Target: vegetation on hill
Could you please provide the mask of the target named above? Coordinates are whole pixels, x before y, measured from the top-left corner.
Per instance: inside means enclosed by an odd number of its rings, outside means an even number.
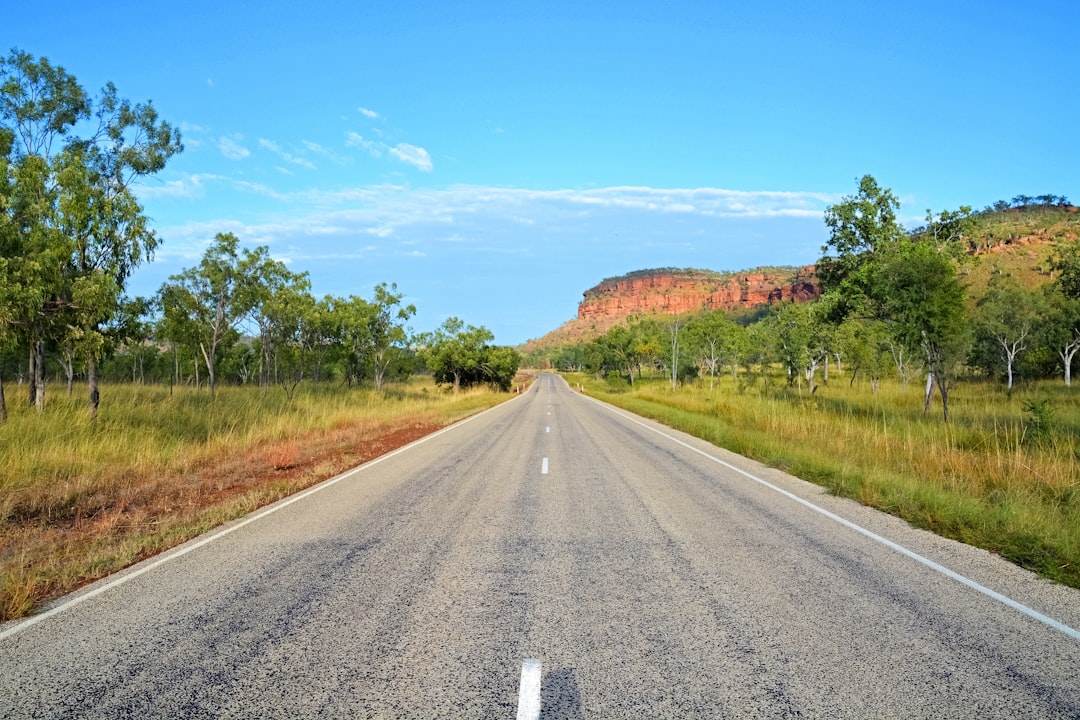
[[[664,276],[672,276],[723,283],[740,276],[751,274],[774,275],[793,275],[800,269],[794,266],[761,266],[754,268],[736,271],[716,271],[707,269],[666,267],[633,271],[622,275],[605,278],[598,284],[584,293],[585,299],[589,298],[602,288],[611,286],[624,281]]]

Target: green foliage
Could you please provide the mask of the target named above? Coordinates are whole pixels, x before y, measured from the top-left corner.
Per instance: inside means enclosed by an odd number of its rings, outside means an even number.
[[[880,259],[907,238],[898,222],[896,213],[901,205],[890,190],[881,188],[872,176],[867,175],[860,179],[858,194],[844,197],[841,202],[826,209],[825,222],[830,232],[830,239],[822,249],[823,254],[815,267],[824,291],[833,291],[841,301],[837,306],[838,316],[854,313],[874,315],[878,288],[882,280]]]
[[[1022,288],[1010,278],[995,275],[985,296],[978,301],[975,319],[975,341],[969,363],[990,373],[1006,372],[1008,388],[1012,389],[1014,372],[1021,362],[1023,356],[1033,341],[1036,329],[1046,312],[1042,294],[1034,290]]]
[[[253,274],[265,252],[265,247],[252,252],[247,250],[240,256],[238,238],[230,233],[218,233],[204,254],[198,266],[173,276],[161,287],[160,298],[164,313],[163,334],[176,343],[189,343],[198,349],[207,369],[210,394],[214,395],[216,387],[216,367],[219,354],[239,338],[238,325],[256,305],[258,294],[258,278]]]
[[[948,420],[948,388],[967,347],[966,295],[958,279],[952,245],[969,225],[970,208],[941,213],[938,223],[941,232],[929,231],[914,239],[902,230],[895,216],[900,204],[890,190],[880,188],[870,175],[861,178],[859,192],[826,210],[826,221],[831,233],[817,267],[823,288],[834,298],[834,319],[856,316],[884,321],[899,344],[911,352],[919,353],[942,398],[943,417]],[[925,408],[929,409],[932,393],[927,392]]]
[[[1027,400],[1023,403],[1023,409],[1026,414],[1024,426],[1025,427],[1024,438],[1025,443],[1037,445],[1046,443],[1051,440],[1052,436],[1056,429],[1056,411],[1047,398],[1038,398]]]
[[[503,391],[509,391],[521,360],[520,356],[513,348],[492,346],[493,335],[487,328],[468,325],[456,317],[450,317],[436,331],[419,338],[423,347],[421,354],[428,368],[433,374],[436,384],[451,384],[455,391],[476,385],[489,384]]]
[[[91,413],[96,413],[98,400],[96,366],[106,345],[101,328],[118,312],[121,296],[133,269],[151,258],[158,241],[133,191],[133,183],[164,168],[169,158],[183,150],[178,131],[160,119],[150,103],[135,105],[120,97],[111,83],[92,99],[65,69],[14,49],[0,64],[0,212],[0,242],[4,263],[0,270],[0,342],[12,336],[34,349],[34,403],[44,409],[44,348],[47,343],[86,358]]]

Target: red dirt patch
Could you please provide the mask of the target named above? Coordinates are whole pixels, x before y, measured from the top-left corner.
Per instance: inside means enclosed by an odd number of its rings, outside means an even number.
[[[26,615],[43,602],[72,591],[131,564],[179,544],[224,521],[245,514],[410,443],[444,427],[445,423],[425,415],[386,425],[347,424],[212,459],[193,468],[167,476],[126,478],[123,492],[103,502],[92,514],[63,518],[26,517],[4,525],[0,543],[0,622]]]

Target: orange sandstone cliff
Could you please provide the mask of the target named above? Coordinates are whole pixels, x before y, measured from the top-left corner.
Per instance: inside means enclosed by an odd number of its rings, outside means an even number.
[[[663,269],[638,271],[621,277],[607,279],[586,291],[578,309],[578,317],[539,339],[529,341],[522,349],[528,351],[595,338],[631,316],[652,315],[675,315],[706,310],[735,310],[748,309],[784,301],[808,301],[821,295],[813,265],[800,268],[765,268],[734,273],[721,273],[704,270]]]
[[[732,310],[755,307],[782,301],[808,301],[821,294],[812,265],[805,268],[750,271],[725,274],[693,270],[667,270],[645,271],[618,278],[609,279],[586,291],[578,311],[578,320],[587,320],[645,314],[679,314],[704,310]]]

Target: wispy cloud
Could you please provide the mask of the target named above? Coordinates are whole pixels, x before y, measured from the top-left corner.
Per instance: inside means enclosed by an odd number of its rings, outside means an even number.
[[[212,174],[187,174],[175,179],[163,180],[152,178],[137,186],[136,193],[141,200],[164,198],[181,198],[188,199],[204,197],[207,182],[225,179],[220,176]]]
[[[377,158],[381,157],[383,152],[386,148],[385,144],[377,141],[368,140],[359,134],[353,131],[346,131],[346,146],[358,148]]]
[[[325,158],[336,164],[342,165],[350,163],[350,158],[340,155],[325,147],[312,141],[306,140],[301,140],[301,144],[308,152]]]
[[[250,150],[242,145],[243,135],[233,135],[220,137],[218,141],[218,146],[223,155],[228,159],[233,160],[241,160],[250,156]]]
[[[399,160],[411,165],[424,172],[431,172],[433,169],[433,165],[430,155],[424,148],[405,143],[400,143],[389,149],[390,154]]]
[[[379,119],[380,115],[375,111],[361,106],[357,108],[357,111],[366,117],[370,119]]]
[[[432,158],[425,148],[406,143],[399,143],[392,147],[381,141],[368,139],[353,131],[346,131],[346,146],[360,149],[376,158],[380,158],[387,154],[400,161],[413,166],[423,172],[431,172],[433,168]]]
[[[259,138],[258,141],[259,146],[277,155],[287,162],[296,165],[309,169],[316,169],[316,166],[308,159],[290,153],[281,148],[276,142],[263,138]]]
[[[189,196],[210,178],[242,191],[267,197],[295,208],[287,222],[253,226],[257,235],[284,240],[291,237],[319,235],[344,237],[373,236],[419,244],[469,237],[462,229],[483,228],[484,235],[496,228],[505,233],[544,237],[622,234],[639,237],[640,244],[680,242],[722,233],[722,228],[788,218],[817,228],[825,208],[838,198],[821,192],[743,191],[712,188],[669,189],[645,187],[541,190],[465,185],[436,189],[416,189],[401,185],[381,185],[331,191],[311,190],[284,193],[260,182],[209,176],[192,176],[158,188],[145,188],[148,197]],[[664,230],[651,237],[653,226]],[[820,239],[815,236],[812,244],[816,249]]]

